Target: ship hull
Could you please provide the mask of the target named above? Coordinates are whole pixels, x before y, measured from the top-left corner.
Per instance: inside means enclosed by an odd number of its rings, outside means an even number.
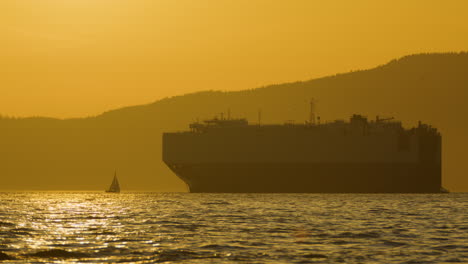
[[[188,185],[190,192],[201,193],[437,193],[441,191],[441,169],[439,164],[429,163],[281,163],[249,163],[171,164],[166,164]]]

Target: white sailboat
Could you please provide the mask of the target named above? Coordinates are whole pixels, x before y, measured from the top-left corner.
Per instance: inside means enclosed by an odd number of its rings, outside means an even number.
[[[113,193],[120,193],[120,186],[116,175],[116,171],[115,171],[113,180],[108,190],[106,190],[106,192]]]

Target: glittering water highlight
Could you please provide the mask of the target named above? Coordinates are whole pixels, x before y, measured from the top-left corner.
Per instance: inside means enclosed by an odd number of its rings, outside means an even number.
[[[9,263],[112,263],[117,262],[140,263],[406,263],[437,263],[468,262],[468,194],[237,194],[141,193],[126,193],[114,194],[83,192],[11,192],[0,193],[0,260]]]

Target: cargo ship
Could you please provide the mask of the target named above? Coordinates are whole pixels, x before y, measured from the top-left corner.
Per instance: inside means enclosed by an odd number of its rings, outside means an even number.
[[[320,123],[320,119],[312,118],[305,123],[297,124],[290,122],[283,124],[250,124],[246,119],[216,118],[202,122],[196,122],[189,125],[190,130],[163,134],[163,160],[171,170],[187,184],[190,192],[229,193],[433,193],[444,192],[441,183],[441,136],[437,129],[420,122],[417,127],[403,128],[402,123],[391,119],[383,119],[378,117],[372,121],[361,115],[353,115],[348,121],[340,120]]]

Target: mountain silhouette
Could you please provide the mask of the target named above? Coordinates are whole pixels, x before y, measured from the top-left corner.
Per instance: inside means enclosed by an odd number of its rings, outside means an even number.
[[[161,161],[161,137],[163,132],[170,131],[186,130],[191,122],[208,118],[230,111],[232,117],[245,117],[252,123],[256,123],[259,108],[262,112],[262,123],[282,123],[287,120],[294,120],[301,123],[308,119],[310,98],[315,98],[317,113],[323,122],[338,119],[346,119],[354,113],[362,114],[372,119],[376,117],[394,117],[406,126],[414,126],[419,121],[433,125],[442,133],[443,145],[443,186],[452,191],[468,191],[468,177],[464,176],[468,168],[465,152],[468,148],[468,125],[465,121],[468,111],[468,53],[419,54],[407,56],[369,70],[362,70],[300,82],[272,85],[255,89],[229,92],[207,91],[166,98],[150,104],[123,108],[107,112],[95,117],[64,120],[38,117],[26,118],[15,118],[1,117],[0,122],[0,189],[11,189],[104,190],[112,178],[116,168],[119,172],[119,178],[123,190],[185,191],[186,187]]]

